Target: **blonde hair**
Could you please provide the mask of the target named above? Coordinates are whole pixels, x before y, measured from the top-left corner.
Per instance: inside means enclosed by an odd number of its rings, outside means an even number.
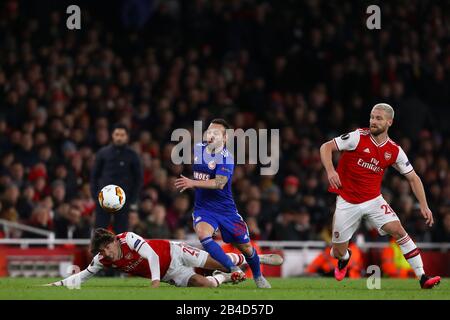
[[[395,113],[393,108],[388,104],[384,103],[379,103],[375,105],[372,110],[377,109],[379,109],[385,111],[385,112],[390,119],[394,119],[394,117]]]

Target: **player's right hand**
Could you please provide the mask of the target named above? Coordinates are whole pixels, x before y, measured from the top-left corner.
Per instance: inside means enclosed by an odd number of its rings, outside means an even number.
[[[333,188],[337,189],[341,187],[342,187],[341,181],[340,180],[339,175],[334,169],[333,171],[328,173],[328,179],[330,184]]]
[[[160,281],[158,280],[153,280],[151,286],[153,288],[158,288],[160,285]]]

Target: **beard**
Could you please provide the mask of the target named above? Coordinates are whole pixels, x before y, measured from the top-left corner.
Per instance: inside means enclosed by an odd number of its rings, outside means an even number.
[[[376,128],[370,127],[370,131],[373,136],[377,136],[384,132],[385,132],[385,128],[381,128],[377,127]]]

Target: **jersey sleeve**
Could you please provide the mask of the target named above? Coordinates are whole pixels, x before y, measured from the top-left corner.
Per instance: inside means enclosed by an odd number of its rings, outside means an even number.
[[[216,177],[217,175],[226,176],[229,180],[231,176],[232,176],[234,168],[234,164],[229,164],[226,163],[222,164],[217,164],[217,165],[215,173]]]
[[[89,266],[85,269],[89,272],[93,274],[97,273],[98,272],[105,267],[103,265],[100,261],[100,256],[98,253],[93,259]]]
[[[336,146],[339,151],[350,151],[355,150],[360,140],[360,133],[359,129],[356,130],[342,135],[333,139],[334,142]]]
[[[413,167],[407,157],[405,153],[401,147],[399,147],[399,152],[396,161],[392,166],[399,172],[404,175],[408,173],[413,171]]]
[[[150,270],[152,279],[152,281],[156,280],[160,280],[160,268],[159,257],[155,251],[151,247],[142,237],[132,232],[127,232],[126,238],[126,242],[130,249],[135,251],[144,258],[148,260]]]
[[[93,259],[89,266],[87,268],[76,274],[74,274],[58,282],[54,283],[54,285],[59,286],[65,286],[69,287],[73,286],[73,287],[88,280],[97,273],[104,267],[100,260],[98,253]]]

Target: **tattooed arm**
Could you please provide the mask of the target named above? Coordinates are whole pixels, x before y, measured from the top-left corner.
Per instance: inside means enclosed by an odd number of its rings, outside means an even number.
[[[195,180],[187,178],[182,175],[181,174],[181,178],[176,179],[175,184],[176,187],[181,189],[180,192],[182,192],[187,189],[190,188],[195,188],[218,189],[223,189],[225,185],[226,185],[228,181],[228,176],[218,175],[213,179],[207,180]]]

